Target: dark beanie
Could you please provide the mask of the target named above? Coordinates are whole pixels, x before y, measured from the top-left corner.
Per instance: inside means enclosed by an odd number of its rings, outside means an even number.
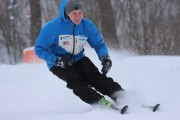
[[[82,4],[81,0],[68,0],[68,1],[66,5],[65,12],[67,16],[70,12],[71,12],[75,10],[82,10]]]

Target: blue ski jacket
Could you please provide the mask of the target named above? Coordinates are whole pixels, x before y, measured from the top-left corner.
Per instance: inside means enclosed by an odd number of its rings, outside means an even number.
[[[67,0],[62,0],[61,4],[60,5],[60,16],[46,23],[41,30],[36,42],[35,47],[35,52],[38,57],[46,61],[49,69],[51,69],[55,64],[57,57],[58,56],[62,56],[66,54],[71,54],[75,62],[76,62],[81,59],[84,55],[84,47],[87,43],[93,48],[94,48],[100,60],[103,55],[108,55],[108,51],[106,46],[101,35],[96,27],[93,23],[93,22],[85,18],[84,17],[80,23],[81,24],[76,25],[69,20],[65,15],[64,13],[65,11],[65,7],[67,3]]]

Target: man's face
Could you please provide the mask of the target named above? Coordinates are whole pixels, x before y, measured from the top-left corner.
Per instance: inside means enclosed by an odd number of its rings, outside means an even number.
[[[83,11],[81,10],[75,10],[71,12],[68,14],[68,15],[70,19],[73,23],[77,25],[78,24],[80,23],[83,17]]]

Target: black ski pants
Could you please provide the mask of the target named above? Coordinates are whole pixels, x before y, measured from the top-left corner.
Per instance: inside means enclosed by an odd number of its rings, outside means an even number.
[[[73,93],[79,97],[80,97],[80,99],[89,104],[93,104],[98,102],[103,96],[104,95],[106,95],[113,99],[116,99],[112,97],[112,95],[113,93],[118,91],[123,90],[121,86],[116,82],[114,82],[112,78],[108,77],[106,77],[106,75],[101,74],[98,69],[92,62],[89,58],[84,56],[83,58],[71,66],[67,68],[55,67],[57,66],[52,67],[50,70],[52,73],[58,77],[66,82],[67,82],[67,87],[73,90]]]

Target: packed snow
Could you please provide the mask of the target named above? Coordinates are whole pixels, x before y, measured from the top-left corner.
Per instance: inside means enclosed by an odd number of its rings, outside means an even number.
[[[112,50],[110,53],[111,58],[113,62],[113,66],[111,70],[107,75],[110,76],[122,86],[126,91],[121,94],[120,103],[119,107],[127,104],[130,106],[127,114],[122,115],[117,111],[105,108],[89,105],[83,102],[77,97],[73,93],[71,90],[66,88],[66,84],[51,73],[48,69],[45,63],[37,64],[24,64],[26,63],[15,65],[0,65],[0,120],[101,120],[99,119],[106,120],[179,120],[180,116],[179,112],[180,110],[180,57],[170,56],[133,56],[128,53],[122,52],[116,52]],[[93,50],[87,50],[86,55],[96,64],[99,69],[101,69],[101,64]],[[161,105],[159,111],[153,113],[151,109],[142,106],[144,105],[149,106],[154,105],[159,102]],[[111,99],[106,96],[108,100],[112,101]]]

